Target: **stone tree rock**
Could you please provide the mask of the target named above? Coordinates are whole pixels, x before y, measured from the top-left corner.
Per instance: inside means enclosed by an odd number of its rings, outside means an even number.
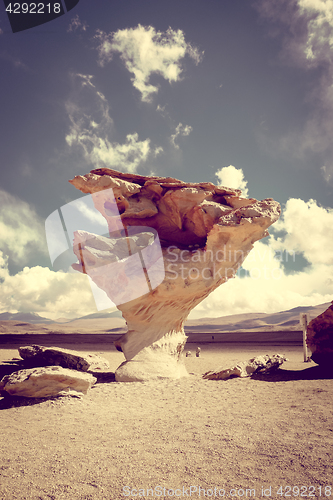
[[[0,383],[0,393],[3,391],[12,396],[20,396],[36,398],[48,397],[57,395],[62,391],[72,390],[80,393],[87,394],[88,389],[96,382],[96,378],[90,374],[64,368],[57,366],[49,366],[29,369],[25,370],[20,370],[4,377]]]
[[[314,362],[324,367],[333,371],[333,301],[332,305],[324,312],[312,320],[310,322],[307,329],[307,344],[312,353],[311,357]]]
[[[256,241],[268,235],[267,228],[279,218],[280,205],[272,199],[259,200],[241,198],[241,191],[207,183],[186,183],[173,178],[147,177],[102,168],[85,175],[76,177],[70,182],[84,193],[91,193],[95,207],[107,220],[110,239],[78,229],[74,234],[74,251],[79,261],[73,268],[89,275],[99,288],[104,290],[122,313],[129,330],[116,343],[117,348],[123,351],[126,360],[131,360],[143,349],[163,350],[178,360],[186,342],[183,325],[190,311],[220,285],[233,277]],[[128,289],[135,292],[142,285],[137,270],[125,257],[126,248],[135,253],[140,253],[143,270],[148,282],[140,296],[129,295]]]

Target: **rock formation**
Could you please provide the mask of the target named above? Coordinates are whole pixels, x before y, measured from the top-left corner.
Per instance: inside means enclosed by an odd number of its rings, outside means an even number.
[[[204,379],[215,380],[224,380],[235,377],[240,377],[242,378],[251,376],[257,373],[268,373],[276,370],[281,366],[283,362],[288,360],[284,356],[279,354],[276,354],[271,356],[267,355],[262,356],[258,356],[247,361],[240,363],[234,367],[228,369],[222,368],[212,371],[206,372],[203,376]]]
[[[220,285],[232,278],[253,246],[254,242],[268,235],[267,228],[279,218],[280,205],[272,199],[258,200],[241,198],[241,191],[207,183],[186,183],[173,178],[147,177],[102,168],[85,175],[76,177],[69,182],[84,193],[90,193],[95,207],[107,220],[110,239],[88,232],[79,227],[74,234],[74,251],[79,261],[74,268],[89,275],[96,284],[104,290],[122,313],[129,330],[117,342],[118,349],[123,351],[126,360],[130,360],[146,347],[155,350],[161,349],[178,359],[186,341],[183,325],[190,311]],[[135,294],[140,289],[140,296]],[[132,259],[125,258],[130,254]]]
[[[90,374],[63,368],[59,366],[44,367],[21,370],[5,376],[0,383],[0,394],[4,391],[11,396],[20,396],[36,398],[55,396],[64,391],[73,390],[80,393],[87,394],[88,389],[96,382],[96,378]]]
[[[82,353],[68,349],[56,347],[47,347],[36,345],[31,346],[22,347],[18,348],[21,358],[30,362],[30,367],[35,366],[41,366],[56,365],[71,369],[87,372],[93,372],[97,370],[104,371],[109,369],[109,364],[107,360],[97,355],[88,353]]]
[[[312,353],[311,357],[314,362],[324,367],[333,371],[333,301],[332,305],[320,315],[310,321],[307,330],[307,344]]]
[[[40,397],[53,396],[66,389],[86,393],[85,387],[89,388],[94,382],[115,382],[115,374],[109,370],[109,364],[107,360],[95,354],[85,353],[57,347],[48,347],[33,345],[18,348],[21,357],[0,363],[0,393],[7,395],[15,395],[30,397]],[[61,367],[66,370],[57,370],[57,367]],[[84,372],[82,378],[79,372]],[[86,381],[91,382],[88,386]]]

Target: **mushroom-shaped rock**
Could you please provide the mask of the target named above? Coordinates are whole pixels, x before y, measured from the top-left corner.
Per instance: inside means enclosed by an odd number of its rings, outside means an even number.
[[[307,329],[307,344],[312,353],[311,357],[314,362],[328,369],[333,371],[333,301],[329,308],[310,322]]]
[[[151,177],[122,173],[104,168],[74,178],[70,182],[81,191],[92,195],[94,206],[105,218],[108,224],[110,239],[79,230],[74,235],[74,251],[79,261],[73,268],[88,274],[97,285],[104,290],[122,313],[129,330],[116,343],[117,348],[123,351],[127,361],[133,359],[141,350],[150,346],[155,349],[162,348],[178,359],[186,341],[183,325],[190,311],[220,285],[233,277],[256,241],[268,235],[267,228],[279,218],[280,205],[270,198],[262,201],[242,198],[241,191],[208,183],[187,183],[171,178]]]

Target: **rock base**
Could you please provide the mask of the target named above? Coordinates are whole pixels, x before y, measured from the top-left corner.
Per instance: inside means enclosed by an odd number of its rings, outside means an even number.
[[[153,352],[148,348],[143,350],[130,361],[125,361],[119,366],[115,372],[115,378],[116,382],[143,382],[152,380],[167,379],[179,379],[188,376],[188,373],[181,357],[179,359],[165,352]]]

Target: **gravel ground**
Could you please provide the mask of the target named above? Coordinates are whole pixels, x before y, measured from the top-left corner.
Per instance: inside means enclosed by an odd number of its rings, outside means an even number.
[[[193,356],[185,360],[190,376],[179,380],[165,380],[141,383],[114,383],[96,384],[85,397],[64,396],[50,399],[0,398],[1,439],[0,446],[0,500],[27,499],[48,499],[88,500],[134,498],[251,498],[333,498],[332,454],[333,450],[333,420],[332,413],[333,381],[325,377],[314,363],[302,363],[302,347],[226,346],[203,344],[200,359]],[[284,353],[289,359],[276,374],[224,381],[202,380],[201,373],[222,366],[228,368],[240,361],[265,353]],[[95,346],[95,352],[102,352],[114,370],[122,361],[123,355],[113,350],[103,352],[103,346]],[[0,359],[9,359],[18,353],[13,350],[0,350]],[[196,345],[187,345],[187,350],[195,351]]]

